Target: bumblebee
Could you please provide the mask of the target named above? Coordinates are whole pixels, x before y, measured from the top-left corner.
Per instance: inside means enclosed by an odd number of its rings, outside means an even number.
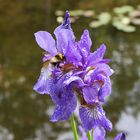
[[[62,54],[58,53],[60,54],[58,54],[55,56],[50,60],[50,64],[55,67],[55,66],[59,67],[60,63],[63,62],[64,62],[65,58]]]

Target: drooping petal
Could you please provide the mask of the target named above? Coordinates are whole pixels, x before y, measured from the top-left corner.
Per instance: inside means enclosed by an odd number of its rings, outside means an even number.
[[[44,67],[41,69],[41,73],[39,78],[36,84],[35,84],[33,89],[37,92],[41,94],[49,94],[49,87],[51,83],[51,81],[52,81],[50,77],[51,73],[51,69],[48,65],[48,67]]]
[[[87,58],[90,53],[90,48],[92,44],[92,42],[90,38],[88,30],[84,30],[84,31],[78,44],[79,50],[82,56],[82,60],[84,64],[85,63]]]
[[[83,125],[86,130],[90,130],[95,127],[100,126],[101,126],[109,130],[110,132],[112,128],[112,123],[106,118],[105,113],[103,110],[101,105],[95,105],[91,107],[84,106],[80,106],[79,113],[81,120]]]
[[[68,74],[66,74],[60,77],[57,78],[59,79],[54,79],[53,83],[50,88],[50,95],[52,99],[53,102],[55,103],[56,107],[54,112],[51,118],[51,121],[60,121],[69,119],[71,115],[75,109],[77,104],[77,100],[76,96],[73,91],[72,87],[69,85],[67,86],[63,84],[64,80],[70,75]]]
[[[51,118],[51,121],[56,122],[54,121],[59,121],[68,120],[72,114],[75,109],[77,104],[77,100],[75,94],[71,91],[67,90],[69,89],[61,88],[57,89],[59,88],[55,89],[57,90],[55,93],[57,94],[55,95],[50,94],[54,103],[56,104],[56,107],[54,112]],[[59,89],[61,91],[58,91]]]
[[[119,134],[115,137],[115,139],[113,140],[126,140],[126,134],[127,133],[123,132]]]
[[[48,52],[53,56],[57,54],[57,52],[56,48],[55,41],[51,35],[51,34],[45,31],[38,31],[40,32],[36,32],[35,35],[36,41],[41,48]]]
[[[106,47],[103,43],[95,52],[91,53],[89,57],[88,58],[87,63],[88,67],[89,65],[93,65],[97,63],[98,62],[102,61],[103,58],[106,50]]]
[[[95,127],[94,132],[94,140],[105,140],[105,135],[106,133],[104,128],[102,127]]]

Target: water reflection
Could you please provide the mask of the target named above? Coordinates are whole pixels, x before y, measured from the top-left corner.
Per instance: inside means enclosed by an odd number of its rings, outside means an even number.
[[[42,0],[35,3],[34,1],[18,1],[16,6],[8,0],[6,1],[2,0],[0,6],[0,11],[1,15],[0,22],[0,95],[0,109],[1,113],[0,118],[0,139],[4,140],[2,136],[6,135],[8,140],[45,140],[43,139],[53,140],[72,139],[70,129],[70,125],[68,122],[54,123],[49,122],[49,117],[52,113],[53,106],[50,98],[46,95],[41,96],[34,92],[32,88],[39,75],[41,65],[41,51],[35,42],[34,39],[33,33],[39,30],[47,30],[52,32],[57,23],[55,22],[56,18],[53,13],[58,9],[71,9],[75,7],[81,9],[89,9],[93,8],[98,12],[101,8],[99,7],[105,7],[105,10],[112,8],[116,5],[127,4],[128,0],[122,1],[116,1],[114,4],[113,1],[106,1],[101,0],[94,3],[90,0],[87,1],[90,2],[86,5],[87,2],[83,1],[75,1],[72,5],[70,0],[66,3],[62,0],[50,2]],[[130,139],[137,140],[139,135],[137,131],[139,127],[140,99],[140,58],[140,44],[139,37],[140,31],[138,27],[136,31],[137,32],[128,34],[120,32],[109,26],[99,28],[94,30],[88,27],[89,21],[83,18],[78,20],[72,25],[75,32],[76,36],[80,36],[84,28],[89,29],[93,42],[94,50],[100,43],[105,42],[108,47],[106,56],[112,59],[111,65],[116,72],[112,78],[113,88],[113,92],[106,105],[105,108],[109,117],[113,122],[115,128],[112,133],[108,133],[108,138],[114,137],[118,131],[122,129],[128,132],[128,140]],[[45,4],[49,3],[47,11]],[[129,127],[129,126],[138,128],[136,130]],[[134,6],[138,4],[137,2],[133,3]],[[8,7],[7,11],[4,7]]]

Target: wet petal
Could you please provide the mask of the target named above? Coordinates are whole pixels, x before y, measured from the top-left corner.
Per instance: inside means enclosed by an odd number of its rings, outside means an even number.
[[[115,137],[115,139],[113,140],[126,140],[126,134],[127,133],[123,132],[119,134]]]
[[[49,94],[49,88],[52,83],[51,84],[52,81],[50,77],[51,73],[51,71],[49,67],[44,67],[41,69],[41,73],[39,78],[36,84],[35,84],[33,89],[37,92],[41,94]]]
[[[67,63],[71,63],[76,65],[79,66],[77,65],[82,65],[81,60],[82,57],[75,43],[71,42],[70,42],[66,52],[65,55],[66,57],[67,55],[66,59]]]
[[[103,110],[101,105],[94,105],[93,107],[81,106],[79,112],[81,120],[83,125],[86,130],[90,130],[95,127],[100,126],[101,126],[109,130],[110,132],[112,128],[112,123],[106,118],[105,113]]]
[[[94,140],[105,140],[105,135],[106,133],[104,128],[102,127],[95,127],[94,132]]]
[[[57,46],[58,52],[62,53],[64,56],[67,51],[68,47],[70,47],[72,44],[73,46],[74,40],[74,35],[72,31],[67,29],[62,29],[57,33],[56,37],[57,41]]]
[[[56,106],[55,110],[51,118],[51,121],[56,122],[54,121],[59,121],[68,120],[72,114],[75,109],[77,104],[77,100],[75,94],[71,91],[69,91],[64,89],[60,89],[60,90],[59,92],[57,88],[56,95],[53,95],[53,97],[51,93],[51,96],[53,101],[55,102]]]
[[[87,65],[93,65],[98,62],[102,61],[103,58],[106,50],[106,47],[103,43],[95,52],[91,53],[89,57],[88,58]]]
[[[51,35],[50,33],[43,31],[38,31],[40,32],[36,32],[35,35],[36,41],[41,48],[48,52],[53,56],[57,54],[56,46],[55,45],[55,41]]]
[[[81,53],[83,61],[83,63],[85,63],[88,55],[89,55],[90,51],[90,48],[92,44],[92,42],[90,38],[88,30],[84,30],[84,31],[79,42],[78,41],[79,50]]]

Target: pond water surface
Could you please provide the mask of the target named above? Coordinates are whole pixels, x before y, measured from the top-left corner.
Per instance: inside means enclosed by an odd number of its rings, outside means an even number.
[[[32,0],[28,1],[24,0],[20,1],[16,0],[11,1],[9,0],[1,0],[0,9],[0,140],[73,140],[69,122],[55,123],[51,123],[49,120],[50,115],[52,114],[53,106],[52,102],[47,95],[40,95],[33,91],[34,84],[38,78],[42,64],[41,60],[42,58],[42,51],[36,44],[33,34],[37,31],[42,30],[46,30],[52,33],[55,28],[58,24],[56,21],[55,10],[71,10],[76,9],[93,10],[98,12],[107,11],[111,11],[114,7],[129,4],[135,7],[138,5],[138,1],[124,0],[117,1],[103,0],[99,0],[95,2],[91,0],[86,1],[82,0],[73,1],[71,0],[66,1],[64,0],[46,0],[34,1]],[[89,27],[90,18],[80,17],[76,22],[71,25],[78,39],[85,28],[89,30],[93,43],[93,51],[102,43],[107,44],[107,51],[106,56],[112,60],[110,64],[116,73],[111,77],[113,86],[112,93],[104,107],[108,116],[113,123],[114,128],[112,132],[107,134],[109,140],[113,138],[119,131],[127,131],[127,140],[140,140],[140,130],[140,27],[137,25],[135,33],[127,33],[117,30],[109,25],[94,29]]]

